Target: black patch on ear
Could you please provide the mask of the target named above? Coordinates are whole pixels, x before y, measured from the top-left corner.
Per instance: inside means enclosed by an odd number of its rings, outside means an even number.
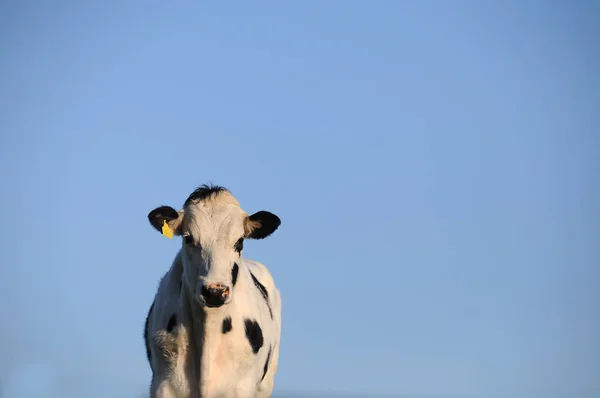
[[[148,218],[150,223],[154,228],[160,232],[162,232],[162,229],[165,219],[167,223],[179,217],[179,213],[176,210],[169,206],[162,206],[153,210],[148,214]]]
[[[244,319],[245,330],[245,334],[252,348],[253,353],[257,354],[264,342],[262,331],[260,326],[256,321],[248,319]]]
[[[270,212],[266,211],[259,211],[249,216],[249,221],[255,221],[259,222],[261,226],[253,230],[248,238],[255,239],[263,239],[270,235],[280,226],[281,222],[280,218],[274,214]]]
[[[145,321],[144,334],[144,339],[147,357],[147,358],[150,363],[150,367],[151,365],[151,353],[148,339],[149,331],[148,326],[149,328],[149,320],[152,313],[155,304],[154,300],[152,304],[150,307]]]
[[[234,263],[232,270],[232,286],[233,288],[236,284],[238,276],[239,268],[238,264],[236,263]]]
[[[207,198],[209,198],[213,195],[222,192],[228,192],[228,190],[222,186],[212,185],[203,184],[192,192],[184,203],[184,208],[193,202],[201,201]]]
[[[168,333],[172,332],[172,331],[176,325],[177,321],[177,315],[175,314],[173,314],[169,319],[166,329]]]
[[[222,323],[222,333],[225,334],[231,331],[232,329],[232,320],[229,316],[225,318]]]
[[[258,289],[265,300],[270,313],[271,319],[273,319],[273,315],[269,300],[269,296],[267,291],[265,287],[258,280],[254,275],[254,274],[250,273],[253,281],[255,285]]]
[[[272,352],[272,348],[270,345],[267,358],[264,365],[263,371],[263,375],[261,379],[261,383],[263,381],[265,377],[268,370],[270,360]]]

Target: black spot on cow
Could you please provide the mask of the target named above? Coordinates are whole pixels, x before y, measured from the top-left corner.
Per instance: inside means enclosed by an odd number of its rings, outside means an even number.
[[[243,249],[244,238],[243,237],[239,239],[238,240],[234,245],[234,249],[237,253],[241,253],[241,252]]]
[[[232,329],[232,321],[231,317],[227,317],[223,320],[222,325],[222,333],[225,334],[231,331]]]
[[[261,383],[263,381],[265,377],[268,370],[269,365],[272,352],[272,347],[270,346],[266,361],[265,362],[263,370],[263,375],[261,379]]]
[[[184,207],[186,207],[193,202],[201,201],[221,192],[228,192],[228,190],[222,186],[210,185],[203,184],[192,192],[184,203]]]
[[[232,270],[232,286],[235,286],[238,277],[239,267],[237,263],[234,263]]]
[[[175,314],[173,314],[169,319],[166,329],[168,333],[171,333],[176,325],[177,323],[177,315]]]
[[[149,319],[152,313],[155,304],[154,300],[152,304],[150,307],[145,321],[144,334],[144,339],[147,357],[148,361],[151,362],[151,353],[148,339],[149,331],[148,326],[149,328]]]
[[[253,281],[255,285],[258,289],[265,300],[270,314],[271,319],[273,319],[273,315],[269,300],[269,296],[267,291],[265,287],[258,280],[252,273],[250,273]]]
[[[245,333],[254,354],[258,353],[264,342],[262,331],[261,327],[256,321],[248,319],[244,320],[245,329]]]

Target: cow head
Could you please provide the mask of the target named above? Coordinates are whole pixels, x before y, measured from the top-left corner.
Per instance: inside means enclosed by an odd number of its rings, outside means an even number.
[[[233,289],[237,281],[244,239],[262,239],[272,234],[279,226],[281,221],[276,215],[266,211],[260,211],[251,215],[245,212],[230,192],[223,187],[203,185],[194,191],[185,202],[182,210],[178,211],[168,206],[162,206],[154,209],[147,215],[151,225],[160,232],[164,231],[165,224],[174,235],[182,237],[181,257],[183,266],[183,283],[198,300],[201,305],[209,307],[219,307],[229,303],[233,298]]]

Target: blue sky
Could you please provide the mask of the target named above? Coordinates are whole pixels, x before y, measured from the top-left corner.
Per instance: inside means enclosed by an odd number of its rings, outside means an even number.
[[[244,255],[268,264],[282,293],[284,325],[276,393],[329,390],[393,394],[470,394],[477,397],[570,397],[600,394],[600,269],[600,130],[599,126],[600,8],[598,2],[358,1],[243,3],[129,0],[125,2],[3,2],[0,6],[0,147],[3,262],[0,271],[0,386],[5,397],[136,397],[147,391],[150,375],[142,340],[142,326],[160,277],[167,270],[181,241],[164,239],[151,228],[145,215],[159,204],[179,206],[196,186],[209,181],[230,188],[247,211],[269,210],[281,216],[282,226],[270,239],[246,244]]]

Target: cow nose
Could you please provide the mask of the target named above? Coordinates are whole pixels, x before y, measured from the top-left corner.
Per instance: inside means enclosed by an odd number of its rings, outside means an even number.
[[[230,288],[220,283],[209,283],[211,284],[205,285],[201,288],[201,294],[205,302],[208,307],[219,307],[224,305],[230,294]]]

